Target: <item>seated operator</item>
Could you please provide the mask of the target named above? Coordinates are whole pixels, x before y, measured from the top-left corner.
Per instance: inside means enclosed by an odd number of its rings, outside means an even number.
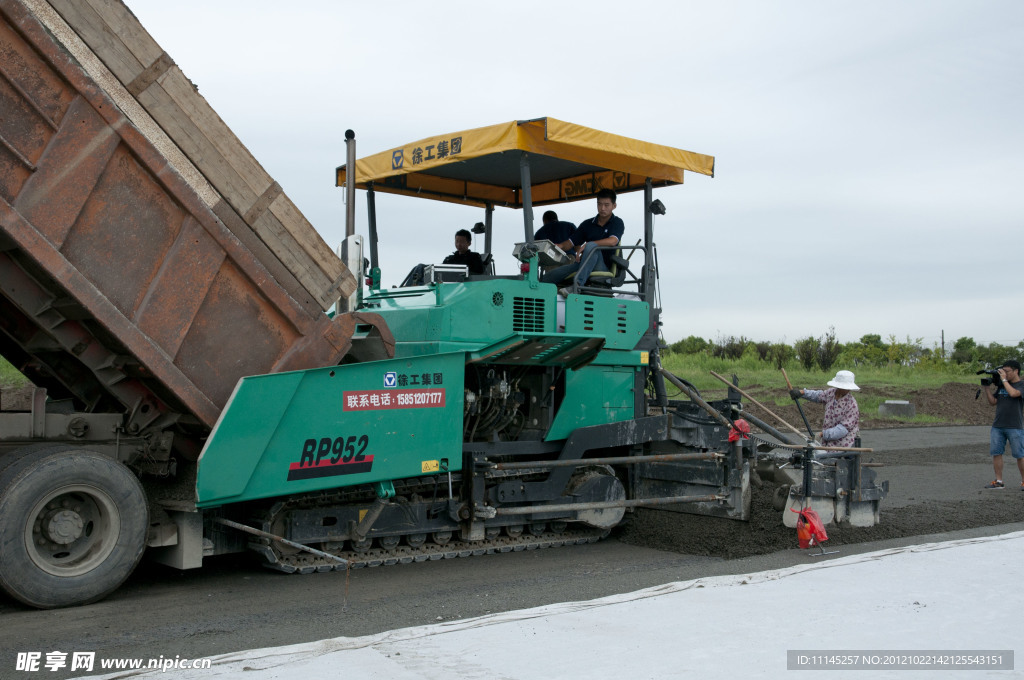
[[[548,240],[557,245],[563,244],[570,240],[570,236],[575,231],[576,226],[570,222],[559,220],[557,214],[552,210],[547,210],[542,217],[543,226],[535,233],[534,240]]]
[[[470,274],[484,274],[484,266],[483,261],[479,253],[471,251],[470,248],[472,237],[470,232],[465,229],[459,229],[455,235],[455,245],[456,251],[444,259],[443,264],[462,265],[466,265]]]
[[[557,284],[576,273],[576,279],[585,284],[591,272],[595,270],[598,264],[603,264],[606,269],[610,269],[611,265],[608,255],[614,251],[604,251],[602,259],[595,256],[587,257],[599,246],[617,246],[624,232],[624,222],[612,213],[616,206],[616,193],[609,189],[601,189],[597,195],[598,215],[581,223],[567,240],[557,245],[568,253],[570,247],[575,250],[577,258],[575,262],[552,269],[542,276],[540,281]],[[568,293],[568,288],[560,288],[558,292],[564,296]]]

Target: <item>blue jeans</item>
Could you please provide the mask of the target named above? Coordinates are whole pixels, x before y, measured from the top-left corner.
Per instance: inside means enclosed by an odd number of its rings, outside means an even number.
[[[1019,429],[992,427],[990,435],[990,454],[993,456],[999,456],[1003,455],[1006,443],[1009,443],[1012,457],[1016,459],[1024,458],[1024,430]]]
[[[592,242],[588,242],[584,246],[579,262],[575,262],[555,268],[549,271],[541,278],[541,282],[560,284],[568,277],[578,271],[575,278],[584,286],[592,271],[600,267],[603,271],[605,264],[602,251],[594,251],[599,247]]]

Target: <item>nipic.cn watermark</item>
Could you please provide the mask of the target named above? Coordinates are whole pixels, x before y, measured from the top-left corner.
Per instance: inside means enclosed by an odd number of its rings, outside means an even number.
[[[101,658],[97,660],[95,652],[69,652],[57,651],[45,652],[31,651],[17,653],[15,670],[21,672],[55,671],[62,670],[91,672],[95,670],[125,670],[158,669],[164,672],[170,670],[211,669],[212,663],[209,658],[189,659],[178,655],[174,657],[144,658]]]

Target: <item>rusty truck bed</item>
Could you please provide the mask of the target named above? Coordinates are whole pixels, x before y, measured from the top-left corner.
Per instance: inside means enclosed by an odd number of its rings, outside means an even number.
[[[348,349],[358,319],[345,314],[332,320],[302,296],[282,271],[282,260],[263,244],[237,236],[225,222],[239,217],[234,208],[219,216],[170,163],[29,8],[40,1],[0,0],[0,352],[36,384],[47,388],[52,397],[74,399],[76,410],[125,409],[149,423],[168,414],[192,414],[200,427],[212,427],[239,378],[248,375],[337,363]],[[128,12],[119,2],[99,4]]]

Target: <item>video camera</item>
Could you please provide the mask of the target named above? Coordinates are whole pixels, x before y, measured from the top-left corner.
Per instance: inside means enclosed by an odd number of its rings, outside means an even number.
[[[998,371],[991,369],[984,369],[976,372],[976,375],[987,375],[992,377],[983,377],[980,381],[982,387],[987,387],[993,385],[999,386],[1001,383]],[[976,391],[975,399],[979,399],[981,392],[981,387]]]
[[[982,386],[999,385],[1000,383],[999,373],[997,370],[987,369],[976,371],[976,375],[988,375],[992,377],[988,378],[981,378],[980,382]]]

